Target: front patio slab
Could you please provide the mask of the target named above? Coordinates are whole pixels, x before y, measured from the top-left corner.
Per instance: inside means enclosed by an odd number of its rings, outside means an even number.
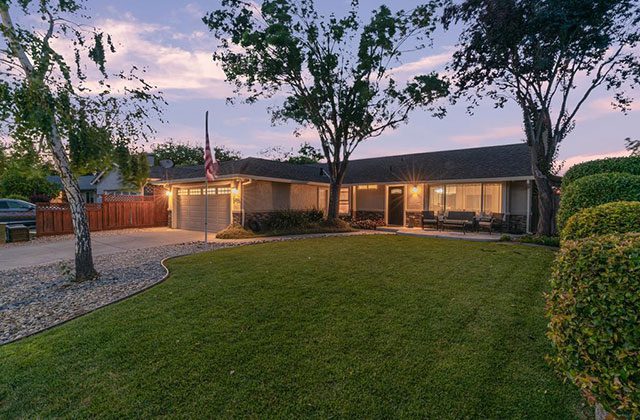
[[[500,240],[502,233],[475,232],[469,232],[463,233],[462,231],[452,230],[432,230],[434,229],[424,230],[421,228],[406,228],[383,227],[377,229],[383,231],[394,232],[399,235],[437,238],[452,239],[457,239],[470,241],[487,242],[496,242]]]

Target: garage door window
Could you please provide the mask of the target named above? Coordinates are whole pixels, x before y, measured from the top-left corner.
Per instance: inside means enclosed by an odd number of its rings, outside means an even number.
[[[230,194],[231,192],[231,188],[229,187],[220,187],[218,188],[217,189],[217,194]]]
[[[189,190],[189,195],[194,196],[202,195],[202,189],[200,188],[192,188],[190,189]]]

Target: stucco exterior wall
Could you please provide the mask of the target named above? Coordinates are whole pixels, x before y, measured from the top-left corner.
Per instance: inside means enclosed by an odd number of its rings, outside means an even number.
[[[526,181],[515,181],[509,183],[509,198],[508,200],[509,204],[508,213],[515,215],[527,215],[527,186]]]
[[[318,186],[299,184],[291,184],[290,189],[290,196],[291,208],[297,210],[318,209]]]
[[[294,184],[266,181],[254,181],[249,184],[244,186],[244,204],[246,213],[265,212],[290,209],[301,210],[318,208],[318,187],[312,185]]]
[[[384,211],[385,199],[385,187],[379,184],[376,189],[360,189],[356,187],[356,211]]]
[[[424,184],[417,184],[415,185],[408,185],[405,192],[407,195],[407,211],[417,211],[419,212],[423,210],[424,196]],[[412,191],[415,187],[418,191]]]

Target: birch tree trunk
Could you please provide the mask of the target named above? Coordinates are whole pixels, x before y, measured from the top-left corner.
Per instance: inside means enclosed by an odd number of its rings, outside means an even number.
[[[57,126],[54,109],[50,109],[52,123],[50,127],[42,127],[48,146],[51,151],[55,165],[59,172],[63,186],[69,202],[75,239],[75,266],[76,272],[75,277],[76,281],[81,281],[93,279],[97,276],[93,261],[89,228],[86,214],[84,201],[78,184],[72,173],[67,155]],[[45,83],[43,83],[44,73],[40,74],[34,72],[34,67],[19,40],[15,35],[15,29],[6,3],[0,3],[0,16],[3,29],[2,33],[24,72],[27,80],[35,85],[41,85],[43,89],[47,89]],[[45,49],[49,45],[45,43]]]

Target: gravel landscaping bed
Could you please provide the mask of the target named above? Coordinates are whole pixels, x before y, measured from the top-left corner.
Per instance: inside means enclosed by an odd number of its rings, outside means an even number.
[[[141,249],[95,257],[95,263],[101,277],[97,280],[80,283],[70,281],[73,265],[71,261],[32,267],[0,271],[0,345],[37,332],[124,298],[149,287],[163,279],[166,273],[160,262],[165,258],[242,245],[317,237],[333,236],[337,234],[318,234],[276,238],[263,238],[248,240],[205,243],[197,242]],[[354,234],[367,234],[373,232],[355,232]]]

